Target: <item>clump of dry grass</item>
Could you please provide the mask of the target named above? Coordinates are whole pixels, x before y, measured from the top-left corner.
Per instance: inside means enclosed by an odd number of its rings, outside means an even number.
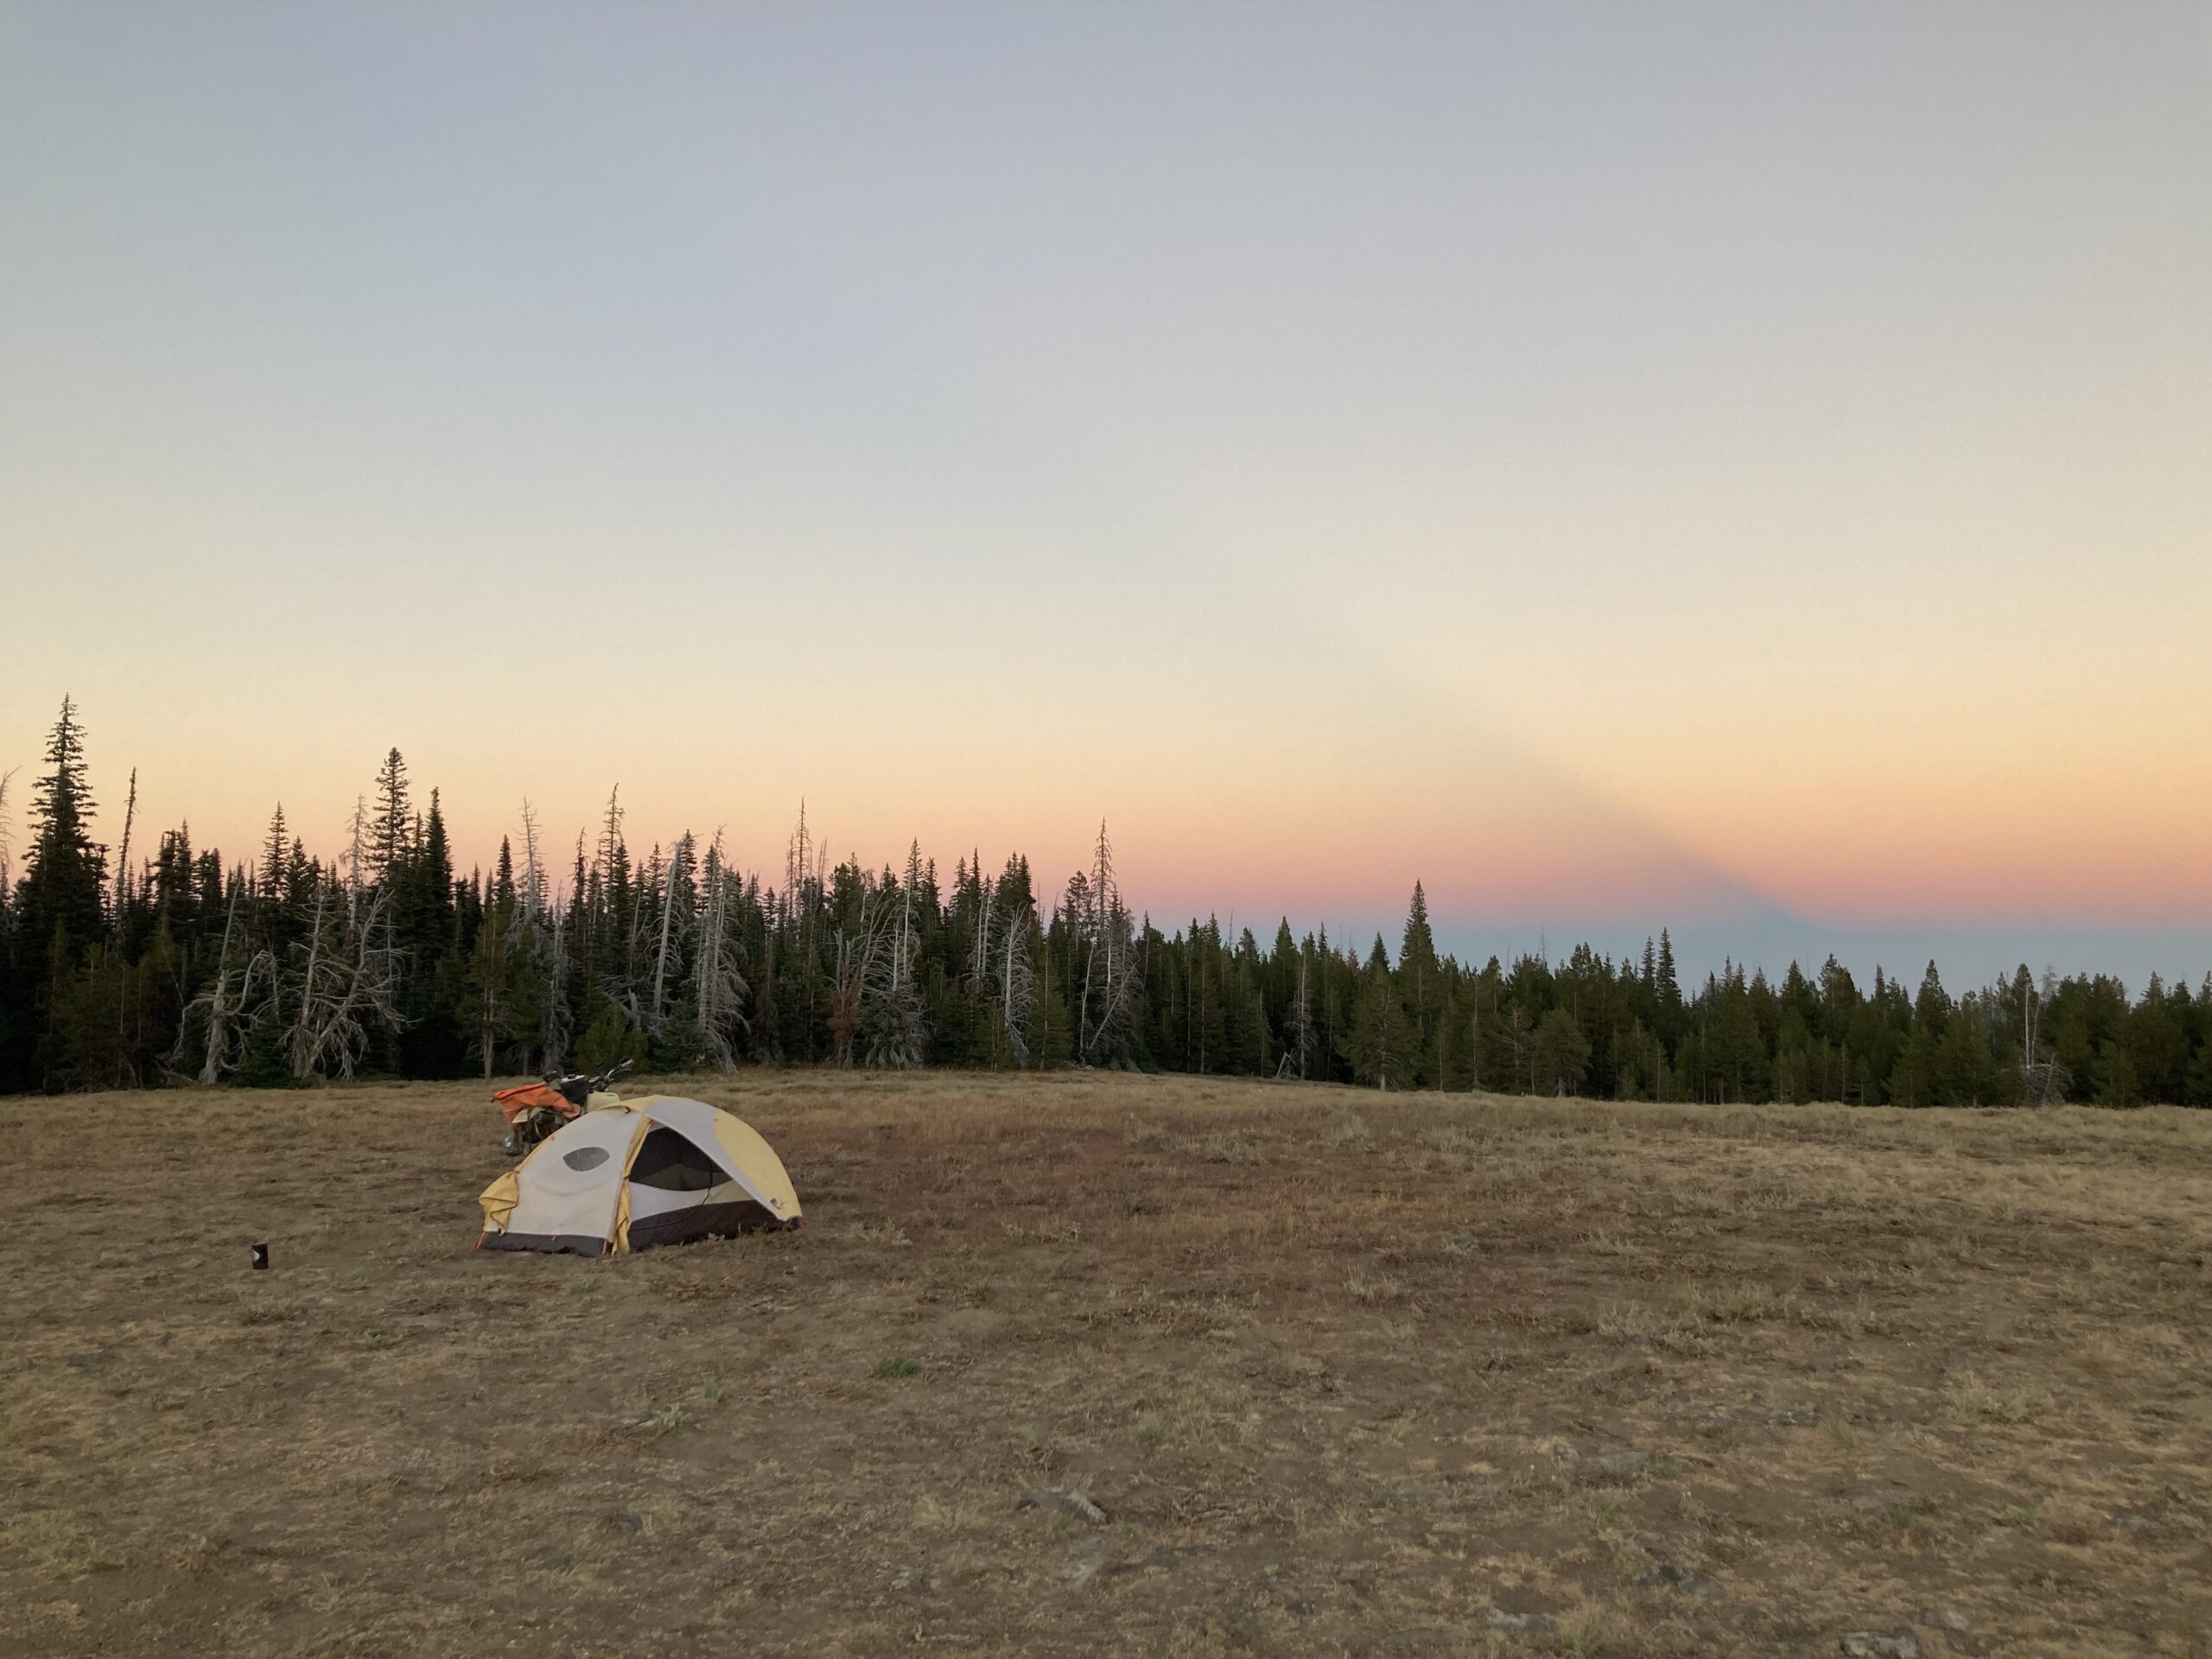
[[[2025,1391],[1999,1388],[1973,1371],[1963,1372],[1951,1381],[1947,1392],[1955,1409],[1967,1419],[1986,1423],[2015,1425],[2031,1422],[2036,1415],[2036,1402]]]
[[[1202,1162],[1257,1166],[1268,1160],[1268,1143],[1261,1135],[1249,1130],[1215,1131],[1197,1138],[1192,1146],[1192,1154]]]
[[[1346,1108],[1333,1113],[1325,1126],[1320,1138],[1322,1145],[1329,1150],[1362,1152],[1371,1150],[1375,1140],[1367,1122],[1357,1110]]]
[[[1345,1287],[1356,1300],[1370,1305],[1402,1300],[1408,1295],[1408,1288],[1404,1282],[1387,1274],[1370,1274],[1355,1269],[1346,1276]]]

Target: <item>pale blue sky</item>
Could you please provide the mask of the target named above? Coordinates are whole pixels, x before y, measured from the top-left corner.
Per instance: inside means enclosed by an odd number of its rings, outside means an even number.
[[[0,768],[29,756],[63,689],[79,697],[109,767],[138,765],[152,811],[242,843],[276,799],[327,841],[387,742],[448,789],[466,845],[490,846],[529,792],[555,823],[581,823],[618,776],[647,836],[727,821],[748,860],[770,862],[802,792],[857,850],[1021,845],[1057,870],[1109,814],[1141,900],[1390,925],[1415,874],[1462,940],[1658,926],[1948,939],[1994,956],[2024,931],[2131,971],[2212,966],[2212,7],[2192,5],[754,7],[33,5],[0,1]]]

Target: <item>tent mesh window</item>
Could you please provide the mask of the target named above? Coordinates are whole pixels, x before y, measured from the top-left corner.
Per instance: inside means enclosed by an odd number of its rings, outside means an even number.
[[[664,1126],[649,1132],[632,1164],[629,1179],[637,1184],[671,1192],[696,1192],[708,1190],[727,1179],[703,1151],[678,1132]]]

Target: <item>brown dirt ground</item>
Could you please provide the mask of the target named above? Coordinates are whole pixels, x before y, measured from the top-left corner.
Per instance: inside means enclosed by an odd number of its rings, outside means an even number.
[[[0,1242],[0,1654],[874,1654],[919,1645],[970,1654],[1835,1654],[1846,1632],[1913,1628],[1924,1655],[2190,1654],[2212,1650],[2212,1113],[1959,1113],[1615,1106],[1103,1076],[908,1077],[762,1072],[671,1085],[740,1110],[782,1151],[810,1218],[805,1231],[598,1261],[472,1252],[477,1191],[505,1166],[485,1090],[457,1085],[0,1100],[12,1172]],[[1016,1505],[1027,1488],[1079,1487],[1108,1511],[1102,1527]],[[255,1239],[272,1243],[274,1271],[247,1270]]]

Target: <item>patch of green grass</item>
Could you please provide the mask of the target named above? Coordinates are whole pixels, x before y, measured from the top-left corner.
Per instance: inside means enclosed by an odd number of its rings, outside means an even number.
[[[718,1381],[711,1381],[704,1386],[702,1392],[704,1398],[710,1403],[720,1404],[728,1399],[728,1392],[726,1387]]]
[[[689,1425],[690,1416],[682,1406],[676,1405],[652,1414],[649,1422],[656,1432],[664,1434],[679,1432]]]
[[[1528,1429],[1525,1421],[1516,1415],[1509,1414],[1497,1420],[1493,1426],[1492,1433],[1503,1436],[1517,1437],[1527,1434]]]
[[[872,1376],[878,1379],[894,1379],[909,1377],[918,1375],[922,1369],[918,1360],[906,1357],[894,1357],[880,1360],[873,1369]]]

